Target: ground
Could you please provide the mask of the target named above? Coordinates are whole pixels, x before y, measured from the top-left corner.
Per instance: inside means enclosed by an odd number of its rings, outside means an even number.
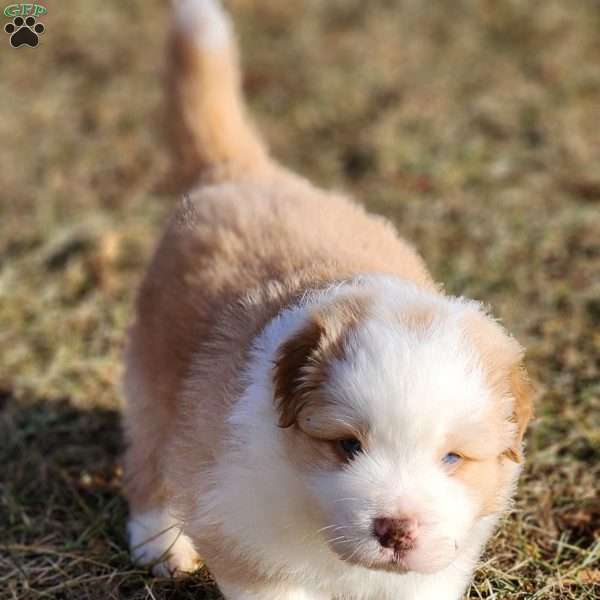
[[[505,599],[591,600],[600,594],[600,472],[600,170],[600,5],[595,0],[458,0],[454,2],[407,0],[310,0],[300,3],[271,0],[235,0],[229,3],[240,32],[246,73],[245,88],[254,113],[279,159],[323,185],[345,190],[395,222],[401,233],[417,245],[438,280],[451,292],[484,300],[528,349],[527,365],[539,391],[536,420],[527,436],[528,458],[513,512],[490,543],[468,598]],[[10,48],[7,34],[0,42],[0,128],[2,171],[0,231],[0,598],[153,599],[218,598],[206,572],[184,582],[155,579],[129,562],[125,538],[126,505],[119,493],[121,437],[118,424],[120,357],[134,293],[157,235],[175,196],[167,179],[168,153],[164,142],[161,73],[168,4],[157,0],[86,2],[49,3],[39,47]]]

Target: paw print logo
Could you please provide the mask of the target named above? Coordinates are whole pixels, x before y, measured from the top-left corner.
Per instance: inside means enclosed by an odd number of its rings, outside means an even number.
[[[39,42],[39,36],[44,33],[45,27],[42,23],[36,22],[35,17],[29,16],[25,19],[19,16],[13,18],[13,22],[5,25],[5,32],[10,35],[10,44],[15,48],[23,45],[27,45],[31,47],[36,47]]]

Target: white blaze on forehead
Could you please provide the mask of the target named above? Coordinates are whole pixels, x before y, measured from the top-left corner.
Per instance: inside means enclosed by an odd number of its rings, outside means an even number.
[[[410,443],[415,450],[436,441],[462,423],[475,422],[489,408],[492,401],[474,348],[466,340],[460,328],[460,310],[457,314],[443,309],[429,322],[418,328],[399,319],[379,318],[377,314],[357,328],[351,339],[347,358],[333,365],[328,390],[340,403],[348,405],[358,412],[373,435],[404,446]]]

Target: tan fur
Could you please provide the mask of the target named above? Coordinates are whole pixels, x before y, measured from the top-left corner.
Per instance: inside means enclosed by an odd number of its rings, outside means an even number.
[[[466,324],[467,334],[480,352],[481,358],[491,390],[499,400],[508,393],[513,399],[513,410],[512,419],[516,425],[517,431],[513,443],[506,451],[506,456],[517,463],[522,461],[521,444],[528,424],[533,416],[533,409],[534,389],[529,380],[522,362],[523,358],[523,349],[515,339],[507,335],[500,325],[490,318],[480,314],[472,314]]]
[[[508,459],[501,457],[495,457],[484,460],[466,460],[457,470],[454,476],[465,484],[473,498],[478,500],[477,505],[481,507],[478,518],[504,509],[508,495],[512,489],[508,486],[510,479],[511,469],[505,469],[503,462]]]
[[[171,41],[170,85],[175,153],[181,183],[203,179],[207,184],[181,201],[165,230],[139,292],[127,350],[125,426],[128,448],[125,459],[127,497],[134,514],[173,502],[195,502],[181,493],[198,464],[212,461],[222,448],[225,418],[236,395],[240,372],[246,367],[251,342],[270,320],[309,290],[317,290],[363,273],[383,273],[407,280],[433,293],[440,293],[418,255],[382,217],[367,214],[363,208],[341,195],[322,191],[273,163],[247,119],[240,97],[236,47],[200,52],[176,32]],[[335,306],[329,312],[316,315],[312,323],[287,344],[278,360],[275,377],[283,427],[293,425],[302,407],[306,384],[315,393],[327,363],[340,352],[340,340],[365,311],[364,298]],[[522,353],[511,346],[507,360],[488,347],[489,335],[506,337],[495,324],[489,332],[479,321],[471,329],[500,391],[509,371],[519,438],[514,447],[514,459],[531,411],[530,394],[518,366]],[[299,426],[294,460],[300,464],[318,460],[335,460],[332,448],[313,438],[319,437],[314,424],[310,437]],[[210,567],[234,580],[253,581],[252,567],[239,563],[235,567],[219,560],[219,531],[214,531],[214,538],[203,539],[203,548],[215,554]],[[461,474],[467,484],[482,488],[487,497],[494,497],[492,468],[474,465]],[[195,404],[182,402],[182,390],[193,368]],[[407,317],[416,326],[427,327],[433,315],[417,310]],[[196,444],[186,444],[185,425],[193,422]],[[319,368],[308,373],[306,364],[312,360]],[[335,434],[321,431],[321,437]]]
[[[173,28],[169,44],[166,90],[169,102],[167,115],[172,146],[172,175],[177,181],[178,187],[188,188],[200,180],[214,180],[225,179],[246,172],[258,172],[272,167],[267,151],[248,118],[241,97],[241,79],[236,46],[229,44],[222,47],[209,48],[201,52],[177,28]]]
[[[517,426],[517,442],[518,446],[509,450],[508,456],[512,459],[518,462],[523,460],[522,452],[520,447],[524,437],[527,427],[534,415],[534,400],[536,391],[529,379],[527,372],[522,364],[517,364],[512,367],[509,375],[510,381],[510,387],[514,400],[514,409],[513,418]]]

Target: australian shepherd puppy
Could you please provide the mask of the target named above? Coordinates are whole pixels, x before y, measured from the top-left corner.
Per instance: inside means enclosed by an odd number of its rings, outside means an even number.
[[[163,574],[191,572],[203,559],[228,600],[456,600],[464,592],[483,546],[511,498],[522,462],[522,439],[531,414],[531,391],[522,366],[522,348],[478,303],[446,295],[432,279],[420,257],[384,218],[370,214],[347,197],[319,189],[275,163],[247,118],[241,96],[236,44],[229,20],[216,0],[176,1],[169,70],[176,153],[181,180],[195,183],[172,215],[143,282],[126,355],[126,491],[131,511],[128,529],[133,559]]]

